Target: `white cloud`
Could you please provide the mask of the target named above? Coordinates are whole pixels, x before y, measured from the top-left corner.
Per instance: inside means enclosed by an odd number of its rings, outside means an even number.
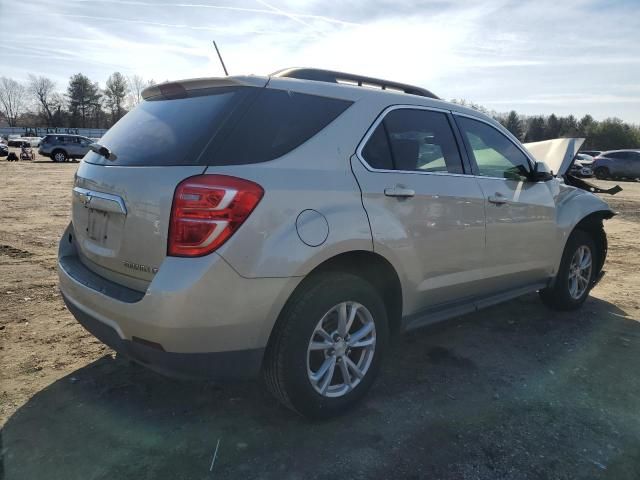
[[[469,1],[411,1],[371,0],[358,2],[277,0],[214,1],[165,0],[161,3],[148,0],[75,0],[65,3],[43,0],[4,2],[0,25],[3,36],[0,58],[4,74],[24,79],[29,71],[49,75],[63,87],[71,74],[81,71],[101,83],[115,70],[161,80],[221,74],[221,70],[210,40],[217,40],[231,74],[265,74],[289,66],[311,66],[341,70],[422,85],[445,98],[465,98],[498,109],[521,108],[532,113],[560,113],[574,107],[576,114],[592,109],[599,116],[617,116],[640,123],[640,111],[635,100],[640,76],[640,30],[636,26],[640,5],[637,1],[606,3],[602,0],[581,0],[522,2],[503,0]],[[23,29],[24,19],[29,18],[29,30]],[[57,39],[51,32],[64,32]]]

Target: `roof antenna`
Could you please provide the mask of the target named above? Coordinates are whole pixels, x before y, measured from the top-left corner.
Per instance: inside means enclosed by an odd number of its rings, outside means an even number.
[[[214,39],[213,44],[214,46],[218,56],[223,68],[224,72],[226,76],[229,76],[225,65],[219,50],[215,41]]]

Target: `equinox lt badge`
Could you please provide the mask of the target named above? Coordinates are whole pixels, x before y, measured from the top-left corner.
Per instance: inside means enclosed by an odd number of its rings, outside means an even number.
[[[123,266],[124,264],[125,268],[137,271],[155,274],[158,272],[158,268],[154,267],[150,267],[145,265],[134,263],[126,261],[123,261]]]

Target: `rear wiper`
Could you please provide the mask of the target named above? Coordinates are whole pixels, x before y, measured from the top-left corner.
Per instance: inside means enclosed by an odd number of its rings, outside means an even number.
[[[106,159],[111,161],[115,161],[118,157],[106,147],[101,145],[98,143],[92,143],[88,146],[90,150],[102,156]]]

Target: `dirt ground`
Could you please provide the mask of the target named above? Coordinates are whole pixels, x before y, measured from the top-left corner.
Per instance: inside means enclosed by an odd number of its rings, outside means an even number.
[[[608,200],[621,214],[606,224],[610,245],[607,274],[580,312],[560,314],[545,309],[535,294],[400,337],[392,347],[381,376],[361,406],[345,417],[322,423],[310,423],[279,406],[257,382],[220,386],[166,379],[116,356],[78,325],[64,306],[57,289],[55,267],[57,241],[68,221],[71,185],[77,164],[57,164],[43,161],[0,164],[0,479],[177,479],[266,478],[289,479],[337,478],[522,479],[639,479],[640,471],[640,183],[624,182],[624,192]],[[218,440],[219,447],[213,467],[212,460]]]

